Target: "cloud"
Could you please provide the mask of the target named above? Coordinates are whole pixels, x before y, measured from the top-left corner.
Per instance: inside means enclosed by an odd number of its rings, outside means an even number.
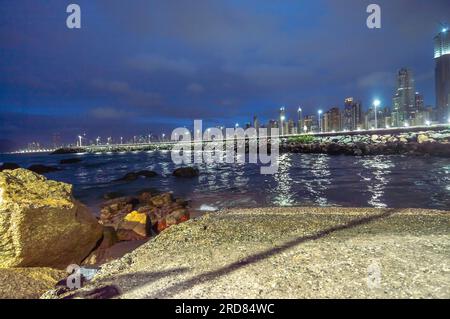
[[[91,109],[89,113],[94,117],[94,118],[102,120],[119,119],[123,119],[127,117],[131,116],[131,114],[127,112],[110,107],[98,107]]]
[[[139,55],[128,60],[127,64],[134,69],[139,71],[150,72],[173,72],[187,75],[191,75],[195,73],[196,69],[194,64],[184,59],[171,59],[163,56],[153,55]]]
[[[359,88],[368,89],[373,89],[379,87],[390,87],[394,88],[395,86],[395,82],[396,76],[395,72],[376,72],[363,76],[356,80],[357,85]]]
[[[201,93],[205,92],[205,90],[204,86],[198,83],[192,83],[188,85],[186,89],[189,93],[197,94],[201,94]]]

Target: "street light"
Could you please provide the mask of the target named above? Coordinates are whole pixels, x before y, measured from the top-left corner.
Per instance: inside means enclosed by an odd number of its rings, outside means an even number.
[[[428,126],[432,125],[431,124],[431,123],[428,119],[425,124]]]
[[[84,138],[80,135],[78,137],[79,141],[79,145],[81,148],[82,144],[82,138]]]
[[[379,107],[381,103],[380,100],[377,99],[373,101],[374,110],[375,116],[375,128],[378,129],[377,111],[377,107]]]

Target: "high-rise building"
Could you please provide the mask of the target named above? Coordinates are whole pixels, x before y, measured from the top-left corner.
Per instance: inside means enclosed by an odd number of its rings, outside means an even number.
[[[301,107],[299,107],[298,110],[297,131],[298,134],[303,133],[304,128],[303,111]]]
[[[280,110],[279,114],[280,128],[280,135],[282,135],[286,134],[286,129],[285,131],[286,125],[286,116],[285,107],[281,107]]]
[[[333,107],[335,108],[332,108],[324,114],[323,119],[323,127],[325,132],[340,131],[341,129],[341,113],[339,108],[337,107]]]
[[[450,41],[450,31],[448,28],[444,28],[434,39],[434,57],[436,62],[435,73],[436,102],[436,106],[438,115],[438,122],[447,122],[450,117]]]
[[[363,117],[362,112],[362,107],[361,102],[355,101],[353,97],[345,98],[344,111],[342,115],[342,130],[353,131],[362,128]]]
[[[253,119],[253,126],[257,131],[258,133],[260,126],[260,124],[257,116],[254,116]]]
[[[392,126],[396,127],[400,127],[407,123],[413,119],[416,112],[415,95],[415,89],[413,76],[411,70],[404,68],[399,70],[397,77],[397,90],[393,98],[392,121]]]

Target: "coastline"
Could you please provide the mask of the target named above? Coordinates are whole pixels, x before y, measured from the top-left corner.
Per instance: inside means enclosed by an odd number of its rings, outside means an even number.
[[[58,297],[73,298],[88,298],[93,290],[112,289],[118,292],[117,298],[450,298],[449,264],[450,238],[449,232],[450,212],[418,209],[398,209],[293,207],[287,208],[234,209],[211,214],[171,227],[123,258],[104,264],[92,282],[82,289]],[[371,265],[379,267],[380,277],[379,286],[369,287],[367,282]],[[45,298],[56,298],[52,293],[47,293]]]

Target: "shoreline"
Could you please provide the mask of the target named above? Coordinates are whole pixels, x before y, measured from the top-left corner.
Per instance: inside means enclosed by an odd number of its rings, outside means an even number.
[[[450,236],[448,232],[450,220],[450,211],[411,209],[330,208],[304,207],[288,208],[238,209],[226,210],[211,214],[171,227],[124,257],[103,265],[100,271],[86,287],[59,297],[76,298],[89,298],[89,292],[95,289],[113,289],[118,292],[115,298],[450,298],[450,265],[448,258],[450,247]],[[374,288],[367,285],[368,271],[374,263],[380,270],[380,284]],[[46,297],[57,297],[49,293]]]

